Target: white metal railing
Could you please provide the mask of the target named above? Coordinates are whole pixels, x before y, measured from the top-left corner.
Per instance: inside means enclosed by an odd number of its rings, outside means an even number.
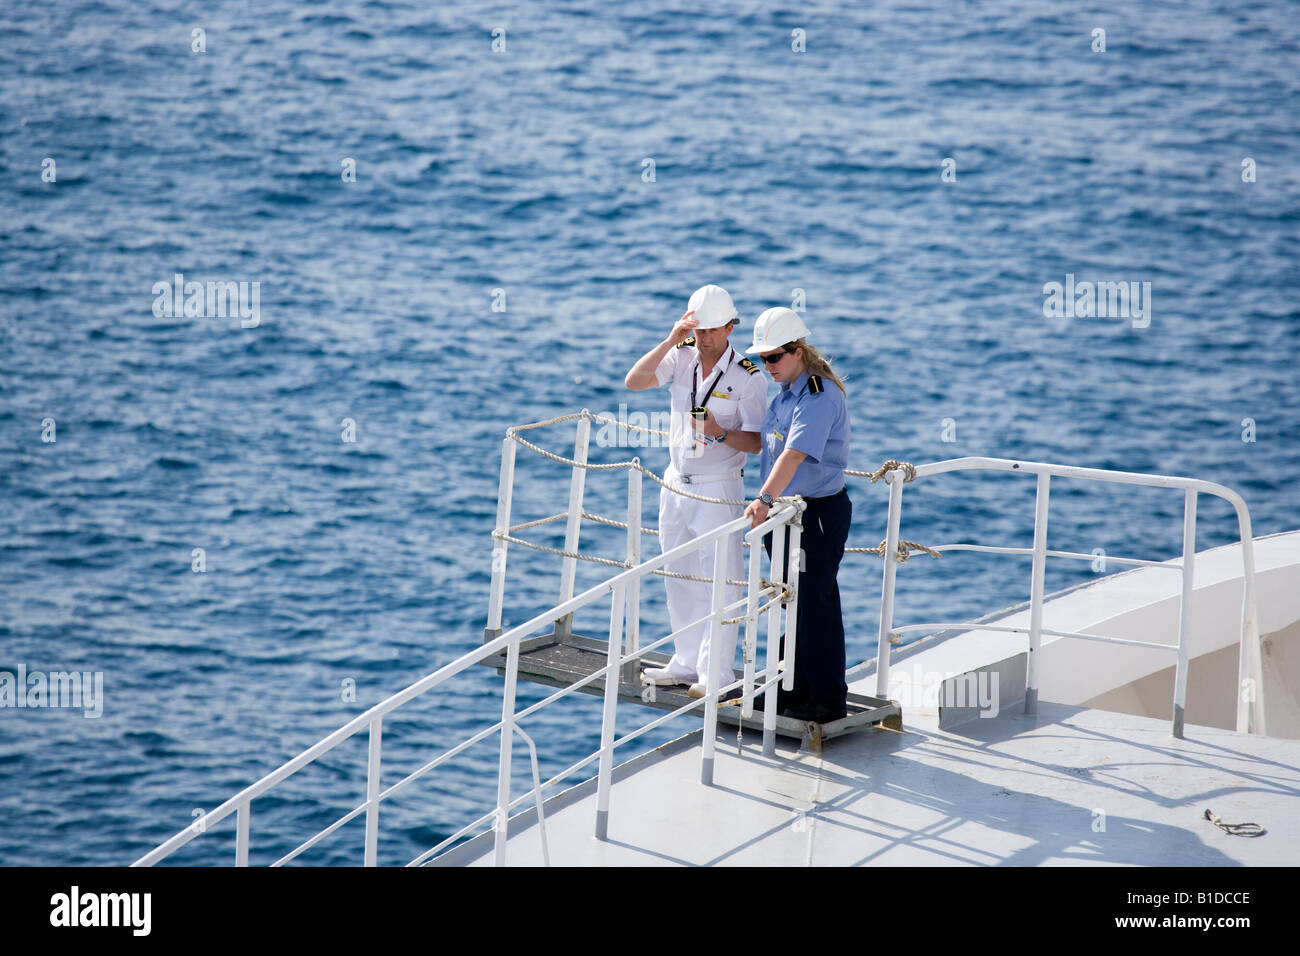
[[[640,560],[642,470],[639,461],[589,466],[586,457],[591,417],[585,410],[579,418],[567,511],[527,525],[567,520],[559,603],[503,634],[501,628],[516,442],[513,428],[504,441],[485,643],[379,703],[233,797],[135,862],[152,866],[232,814],[236,815],[235,865],[248,865],[252,801],[364,729],[369,736],[365,801],[272,864],[283,865],[365,813],[364,865],[376,865],[381,803],[478,742],[500,732],[497,798],[494,808],[410,862],[421,864],[487,823],[493,825],[495,862],[504,864],[511,810],[535,802],[544,859],[548,859],[542,793],[598,761],[596,834],[607,839],[614,751],[695,708],[705,707],[700,780],[712,784],[719,700],[740,687],[742,717],[752,717],[754,696],[778,684],[792,688],[798,594],[786,580],[787,534],[773,534],[768,582],[761,577],[762,537],[774,529],[788,525],[789,568],[798,576],[803,501],[780,499],[764,523],[748,531],[749,518],[739,517],[649,560]],[[1043,635],[1158,648],[1177,653],[1173,733],[1181,737],[1186,691],[1187,637],[1195,551],[1196,495],[1203,491],[1227,499],[1236,509],[1241,532],[1245,575],[1240,661],[1241,674],[1259,675],[1259,643],[1250,519],[1244,501],[1227,487],[1199,480],[988,458],[962,458],[915,467],[917,478],[964,470],[1008,471],[1037,474],[1034,544],[1032,549],[953,544],[932,549],[1033,556],[1029,628],[970,623],[893,626],[896,560],[884,560],[877,663],[877,697],[887,700],[891,635],[912,631],[959,628],[1029,633],[1026,710],[1033,714],[1037,699],[1036,653]],[[1094,556],[1046,549],[1049,481],[1054,476],[1178,488],[1185,492],[1183,561],[1176,565],[1129,558],[1107,558],[1121,564],[1181,568],[1183,581],[1179,639],[1177,646],[1045,629],[1041,624],[1045,557],[1092,560]],[[383,719],[386,715],[504,651],[506,658],[502,719],[437,756],[387,789],[381,789]],[[706,622],[715,630],[704,697],[664,714],[620,738],[614,737],[619,681],[627,668],[687,630]],[[571,633],[574,612],[611,595],[607,659],[603,667],[516,713],[515,707],[521,640],[547,627],[560,637]],[[595,467],[628,469],[627,551],[624,562],[597,559],[623,568],[609,578],[574,597],[586,469]],[[639,641],[640,585],[646,576],[709,545],[714,548],[711,612],[642,648]],[[605,681],[600,747],[545,782],[539,778],[536,745],[518,724],[551,704],[599,680]],[[743,678],[721,684],[720,631],[726,616],[744,607]],[[725,603],[728,538],[741,533],[750,552],[744,598]],[[897,554],[904,470],[896,468],[885,475],[890,491],[885,556]],[[529,746],[534,787],[519,797],[512,796],[512,748],[516,734]],[[1238,730],[1264,733],[1262,690],[1257,679],[1253,703],[1239,689]],[[763,718],[764,753],[772,754],[775,746],[776,694],[768,693]],[[767,615],[766,669],[756,674],[757,629]],[[784,656],[779,651],[782,634],[787,639]]]
[[[156,864],[223,820],[236,813],[235,865],[248,866],[252,802],[350,737],[368,730],[369,740],[365,801],[274,863],[281,866],[362,814],[366,815],[363,865],[376,865],[380,804],[430,771],[485,738],[501,732],[497,797],[495,808],[411,862],[418,865],[489,821],[495,831],[494,862],[504,864],[510,811],[535,799],[544,856],[548,856],[541,793],[598,759],[597,836],[607,838],[614,750],[665,723],[702,705],[705,711],[701,780],[712,784],[719,702],[724,694],[742,687],[742,714],[753,715],[753,697],[784,679],[788,688],[794,674],[779,661],[779,639],[786,629],[793,635],[798,595],[784,580],[785,534],[774,534],[769,583],[761,580],[762,537],[777,527],[789,526],[790,554],[799,556],[801,501],[782,501],[762,524],[749,530],[750,518],[739,517],[679,546],[622,571],[500,635],[384,700],[242,791],[135,862],[136,867]],[[389,788],[380,789],[383,717],[503,650],[506,654],[502,719],[430,761]],[[691,628],[707,622],[714,630],[706,696],[669,712],[618,739],[614,735],[621,670]],[[612,594],[607,665],[517,713],[515,699],[521,640],[545,627],[556,628],[578,610],[595,602]],[[711,545],[715,549],[712,612],[642,648],[624,649],[623,637],[629,590],[658,568]],[[518,726],[519,721],[597,680],[605,680],[600,748],[544,783],[540,780],[534,743]],[[720,633],[726,615],[744,607],[746,669],[741,680],[721,684]],[[743,600],[724,604],[727,539],[742,532],[750,548],[748,592]],[[516,733],[527,743],[532,757],[533,788],[521,797],[511,798],[512,741]],[[755,633],[760,615],[769,618],[766,669],[760,686],[754,672]],[[765,752],[774,751],[776,704],[774,693],[766,696],[763,723]],[[763,595],[772,599],[760,606]],[[793,662],[792,646],[786,660]]]
[[[1203,480],[972,456],[918,466],[914,469],[918,478],[950,472],[978,470],[1035,474],[1037,483],[1033,547],[1028,549],[960,544],[935,546],[935,551],[958,550],[1032,556],[1030,592],[1030,620],[1027,628],[982,624],[977,622],[916,624],[898,627],[893,624],[896,561],[884,561],[876,672],[878,697],[887,697],[892,636],[906,632],[954,629],[1029,633],[1025,713],[1036,713],[1038,693],[1037,655],[1043,635],[1161,649],[1176,654],[1172,731],[1175,738],[1183,736],[1188,660],[1188,640],[1194,572],[1197,495],[1202,492],[1226,499],[1236,510],[1241,540],[1244,583],[1237,700],[1237,732],[1265,734],[1264,710],[1252,532],[1248,509],[1241,496],[1224,486]],[[1181,563],[1166,563],[1108,556],[1106,560],[1124,564],[1176,568],[1182,572],[1178,643],[1174,645],[1047,629],[1042,626],[1045,560],[1049,556],[1093,561],[1094,556],[1046,549],[1050,482],[1053,476],[1182,489],[1184,493],[1183,551]],[[894,554],[898,542],[904,472],[898,468],[885,475],[890,491],[885,555]]]

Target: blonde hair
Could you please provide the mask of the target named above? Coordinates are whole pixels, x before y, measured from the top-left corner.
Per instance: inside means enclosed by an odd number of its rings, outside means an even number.
[[[836,384],[845,395],[847,394],[843,381],[839,377],[832,369],[829,360],[822,356],[818,350],[803,339],[799,339],[785,347],[788,351],[792,351],[796,348],[801,348],[803,352],[802,362],[809,375],[816,375],[824,379],[828,379]]]

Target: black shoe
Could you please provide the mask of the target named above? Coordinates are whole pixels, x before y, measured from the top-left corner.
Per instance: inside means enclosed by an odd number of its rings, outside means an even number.
[[[762,711],[766,708],[765,692],[756,693],[753,699],[754,707],[756,711]],[[743,696],[743,687],[738,687],[727,693],[723,699],[727,701],[735,700],[739,701]],[[778,712],[780,705],[780,701],[778,698]]]
[[[756,712],[761,712],[766,710],[766,696],[769,691],[764,691],[755,694],[753,701],[753,705]],[[779,690],[776,701],[778,714],[783,714],[784,709],[788,706],[789,691]]]
[[[782,712],[782,716],[796,720],[824,724],[845,718],[847,714],[846,707],[832,708],[812,705],[786,707]]]

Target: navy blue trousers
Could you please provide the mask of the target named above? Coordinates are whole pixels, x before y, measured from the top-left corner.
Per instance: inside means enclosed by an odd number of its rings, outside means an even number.
[[[842,713],[847,699],[845,640],[837,575],[851,523],[852,503],[844,488],[838,494],[821,498],[808,498],[802,521],[801,547],[805,553],[805,568],[799,576],[794,685],[791,691],[781,691],[778,698],[779,707],[820,708]],[[770,557],[772,543],[770,534],[764,538],[764,545]],[[787,581],[789,577],[789,545],[787,536]],[[784,634],[780,653],[785,657]],[[782,528],[777,533],[788,534],[788,529]]]

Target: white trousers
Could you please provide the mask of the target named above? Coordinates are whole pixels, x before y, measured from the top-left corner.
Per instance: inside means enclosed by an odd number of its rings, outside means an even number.
[[[661,487],[659,518],[661,554],[744,514],[744,507],[704,502],[678,495]],[[666,570],[706,577],[708,582],[665,577],[670,624],[673,631],[710,613],[712,609],[714,547],[710,545],[667,564]],[[674,654],[667,668],[674,676],[706,683],[711,645],[711,629],[708,621],[691,628],[676,638]],[[738,476],[711,480],[695,478],[688,484],[682,483],[680,473],[670,465],[664,479],[671,485],[705,496],[738,500],[744,497],[743,477]],[[729,624],[722,629],[719,687],[732,683],[738,624]],[[744,580],[741,534],[736,532],[727,539],[727,579]],[[739,601],[745,592],[738,586],[727,586],[724,599],[727,603]],[[727,618],[744,614],[742,608],[726,613]]]

